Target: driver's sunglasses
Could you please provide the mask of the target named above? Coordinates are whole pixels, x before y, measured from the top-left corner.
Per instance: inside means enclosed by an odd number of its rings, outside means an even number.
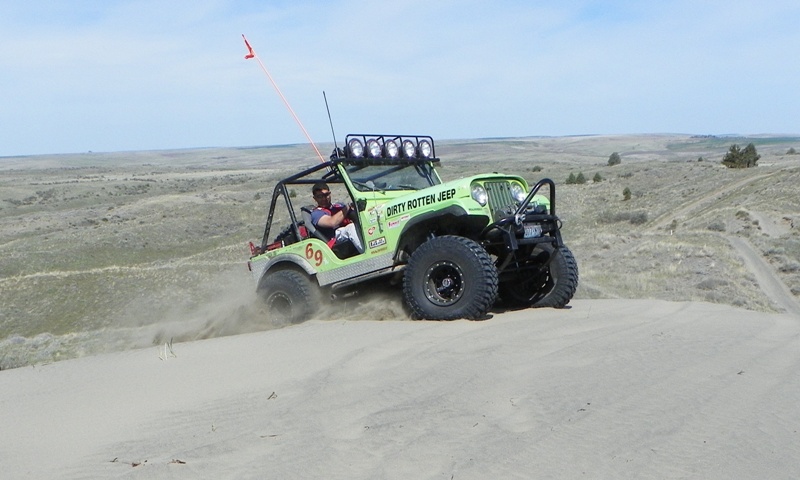
[[[326,192],[321,192],[317,194],[314,195],[314,198],[323,198],[328,197],[332,194],[331,193],[330,191]]]

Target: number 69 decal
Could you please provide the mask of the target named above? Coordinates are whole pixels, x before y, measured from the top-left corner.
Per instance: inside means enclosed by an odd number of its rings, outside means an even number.
[[[320,266],[323,262],[323,256],[322,251],[318,249],[314,249],[312,243],[306,245],[305,251],[305,255],[308,260],[313,260],[316,266]]]

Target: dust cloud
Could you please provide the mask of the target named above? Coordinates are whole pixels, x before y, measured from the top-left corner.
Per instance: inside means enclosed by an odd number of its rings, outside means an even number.
[[[270,330],[290,326],[290,322],[267,311],[257,295],[253,279],[237,265],[192,286],[189,290],[183,289],[156,297],[134,298],[113,318],[108,318],[103,328],[57,335],[42,333],[32,337],[13,335],[0,341],[0,369],[4,369],[46,363],[80,357],[191,341]],[[409,320],[411,316],[404,310],[401,287],[386,285],[371,285],[349,295],[343,295],[334,300],[325,298],[316,314],[307,320],[335,321],[394,320]]]

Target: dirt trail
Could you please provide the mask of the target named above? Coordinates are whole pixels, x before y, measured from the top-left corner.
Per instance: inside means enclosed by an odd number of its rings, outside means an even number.
[[[747,269],[753,274],[763,293],[776,305],[791,314],[800,316],[800,304],[772,267],[766,262],[758,251],[744,238],[728,235],[721,235],[731,244],[743,261]],[[722,196],[733,190],[740,188],[746,185],[775,175],[784,170],[780,169],[772,172],[754,175],[720,187],[656,218],[647,229],[648,232],[655,232],[665,227],[674,219],[688,216],[694,211],[718,200]],[[758,217],[760,224],[764,224],[770,235],[779,235],[785,232],[778,227],[771,228],[771,222],[767,222],[764,218]]]
[[[745,266],[754,276],[764,294],[768,297],[776,304],[788,313],[800,316],[800,302],[798,302],[785,284],[781,280],[772,268],[746,239],[739,237],[725,236],[744,261]]]
[[[755,175],[750,177],[744,178],[736,182],[724,185],[677,208],[661,215],[652,222],[647,231],[652,232],[666,227],[672,220],[687,216],[693,211],[703,206],[716,200],[722,195],[748,184],[778,174],[784,170],[777,170],[772,172]]]
[[[769,217],[759,212],[751,211],[748,210],[748,214],[757,222],[761,232],[771,237],[780,237],[790,233],[791,229],[789,221],[782,223],[778,223],[774,221]]]

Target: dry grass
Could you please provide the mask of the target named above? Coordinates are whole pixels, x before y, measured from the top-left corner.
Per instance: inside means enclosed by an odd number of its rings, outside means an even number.
[[[275,179],[316,162],[312,150],[305,145],[246,149],[218,149],[2,158],[0,167],[0,368],[51,360],[107,350],[212,336],[273,327],[262,321],[253,306],[252,284],[245,266],[248,241],[260,239]],[[582,275],[578,298],[649,298],[710,301],[764,311],[776,311],[725,237],[742,235],[755,246],[797,298],[800,294],[800,201],[795,189],[800,182],[800,158],[784,153],[800,146],[800,138],[693,138],[686,136],[644,135],[513,139],[440,142],[437,148],[445,180],[492,169],[522,175],[532,182],[548,176],[558,183],[557,212],[564,221],[564,238],[577,257]],[[361,299],[347,300],[333,316],[342,318],[403,317],[398,295],[382,299],[380,309]],[[755,143],[762,157],[758,169],[728,170],[718,164],[731,143]],[[564,185],[569,174],[582,172],[589,181],[583,185]],[[611,167],[606,164],[612,151],[621,154],[622,164]],[[625,187],[633,192],[630,201],[622,200]],[[604,181],[591,182],[598,173]]]

